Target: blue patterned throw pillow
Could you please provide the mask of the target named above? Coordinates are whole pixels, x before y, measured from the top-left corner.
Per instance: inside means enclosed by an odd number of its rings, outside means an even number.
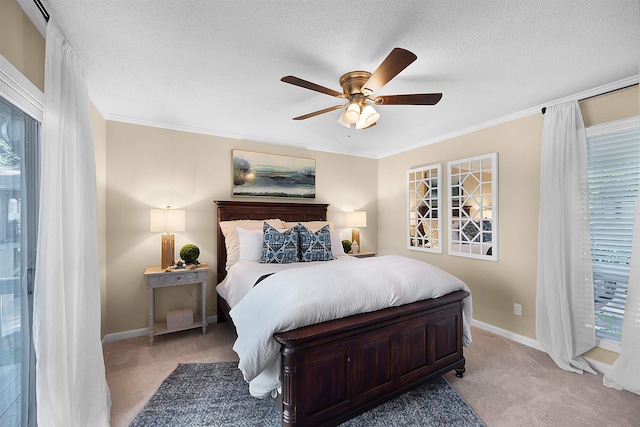
[[[321,261],[327,261],[333,259],[331,248],[331,239],[329,225],[326,225],[314,233],[302,224],[297,224],[298,229],[300,252],[300,259],[302,262]]]
[[[265,222],[263,225],[263,248],[260,263],[291,263],[298,262],[298,235],[297,226],[291,229],[281,232]]]

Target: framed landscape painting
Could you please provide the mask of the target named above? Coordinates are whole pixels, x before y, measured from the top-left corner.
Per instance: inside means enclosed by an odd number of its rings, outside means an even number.
[[[276,197],[297,198],[315,198],[315,159],[302,158],[245,151],[237,150],[232,150],[232,165],[233,179],[232,196]]]

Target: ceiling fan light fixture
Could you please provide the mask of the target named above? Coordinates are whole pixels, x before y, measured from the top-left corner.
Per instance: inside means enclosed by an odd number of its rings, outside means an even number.
[[[365,120],[366,126],[369,126],[376,122],[379,119],[380,115],[371,105],[367,104],[362,110],[361,116],[361,120]]]
[[[352,127],[351,126],[351,124],[346,118],[346,109],[343,109],[337,121],[339,124],[348,128]]]
[[[357,102],[351,101],[347,106],[344,113],[345,117],[346,120],[350,123],[357,123],[359,120],[361,115],[361,111],[360,106]]]

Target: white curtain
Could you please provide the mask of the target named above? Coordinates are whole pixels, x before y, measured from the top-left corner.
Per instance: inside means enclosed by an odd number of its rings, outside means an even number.
[[[623,323],[620,355],[609,371],[604,377],[603,383],[607,386],[640,394],[640,197],[637,198],[635,211],[631,263]]]
[[[100,301],[96,206],[96,182],[93,137],[86,83],[77,56],[53,20],[48,22],[46,40],[45,83],[45,107],[41,163],[41,188],[34,304],[34,344],[36,352],[36,377],[37,421],[39,426],[109,426],[110,401],[106,380],[100,334]]]
[[[536,335],[538,341],[560,368],[581,374],[584,370],[596,374],[581,354],[595,346],[592,269],[588,201],[588,175],[586,135],[580,110],[576,100],[548,108],[544,118],[541,164],[541,176],[536,311]]]

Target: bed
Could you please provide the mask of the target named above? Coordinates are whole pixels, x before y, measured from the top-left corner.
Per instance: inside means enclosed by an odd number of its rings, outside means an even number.
[[[453,369],[460,378],[464,373],[463,339],[468,341],[463,333],[463,307],[466,301],[469,310],[470,294],[465,290],[456,290],[442,296],[323,322],[285,331],[276,332],[273,336],[279,347],[279,365],[280,383],[277,397],[283,426],[306,425],[336,425]],[[217,264],[218,284],[227,276],[227,257],[225,239],[220,223],[225,221],[279,219],[289,222],[326,221],[327,204],[257,202],[253,201],[217,201]],[[218,322],[232,320],[230,304],[218,294],[217,298]],[[354,263],[368,262],[369,259],[358,260],[353,258]]]

